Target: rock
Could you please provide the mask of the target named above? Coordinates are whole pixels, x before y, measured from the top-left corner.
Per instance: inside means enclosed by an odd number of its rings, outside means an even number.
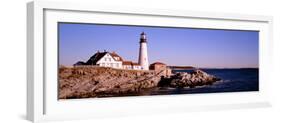
[[[123,70],[110,68],[100,67],[93,67],[78,66],[74,67],[59,67],[59,99],[74,98],[80,98],[103,97],[113,96],[134,95],[138,95],[142,90],[157,87],[174,87],[178,88],[189,87],[191,88],[197,86],[212,84],[220,79],[214,76],[210,75],[205,72],[201,70],[196,70],[190,73],[183,72],[179,72],[174,74],[169,77],[159,76],[156,71],[127,70]]]
[[[153,71],[147,71],[125,70],[115,69],[111,68],[97,67],[83,67],[75,66],[77,67],[68,68],[64,67],[59,69],[59,99],[72,98],[83,98],[98,97],[115,96],[119,96],[129,94],[137,94],[140,90],[150,88],[156,87],[159,81],[160,81],[160,77],[155,75],[157,74]]]
[[[208,85],[220,80],[220,79],[214,76],[210,75],[205,72],[201,70],[195,70],[195,71],[190,73],[184,72],[178,72],[174,75],[171,76],[170,83],[167,83],[167,81],[166,81],[166,85],[169,85],[171,87],[183,88],[184,87],[190,87],[192,88],[196,86]],[[161,80],[158,85],[158,86],[165,85]]]

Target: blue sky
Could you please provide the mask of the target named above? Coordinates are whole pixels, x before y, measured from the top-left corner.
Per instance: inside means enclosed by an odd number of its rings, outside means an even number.
[[[72,65],[78,61],[86,61],[95,53],[99,50],[100,51],[106,50],[111,52],[114,51],[120,55],[123,59],[137,62],[138,58],[139,42],[140,33],[143,31],[147,34],[148,40],[148,54],[149,62],[152,63],[158,61],[171,65],[189,65],[197,67],[212,68],[235,68],[258,67],[258,52],[259,32],[255,31],[224,30],[201,29],[183,28],[148,27],[134,26],[108,25],[86,24],[64,23],[59,23],[59,64],[68,66]]]

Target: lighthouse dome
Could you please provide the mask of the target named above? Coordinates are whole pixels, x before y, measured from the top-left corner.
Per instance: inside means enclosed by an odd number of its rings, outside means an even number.
[[[140,38],[140,43],[146,43],[147,42],[146,39],[147,41],[146,37],[147,38],[145,33],[143,32],[142,31]]]
[[[143,31],[141,34],[141,39],[146,39],[146,35]]]

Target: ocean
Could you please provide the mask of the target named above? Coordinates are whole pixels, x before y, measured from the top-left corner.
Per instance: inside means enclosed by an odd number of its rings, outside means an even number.
[[[163,87],[159,87],[149,90],[145,91],[142,95],[160,95],[181,94],[185,94],[204,93],[208,93],[229,92],[237,92],[254,91],[258,91],[259,89],[259,70],[254,68],[243,68],[239,69],[201,69],[209,74],[213,75],[222,79],[222,80],[218,81],[211,85],[197,86],[194,88],[177,88]],[[190,70],[176,70],[178,71],[173,71],[176,72],[190,72]]]

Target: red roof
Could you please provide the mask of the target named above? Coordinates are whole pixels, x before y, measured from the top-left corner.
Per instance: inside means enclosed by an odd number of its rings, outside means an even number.
[[[125,65],[140,66],[139,64],[131,61],[123,61],[122,64]]]
[[[121,57],[117,54],[114,52],[110,53],[110,55],[117,61],[123,61],[122,57]],[[116,57],[119,57],[119,59],[114,58]]]
[[[122,64],[125,65],[132,65],[132,61],[123,61]]]

